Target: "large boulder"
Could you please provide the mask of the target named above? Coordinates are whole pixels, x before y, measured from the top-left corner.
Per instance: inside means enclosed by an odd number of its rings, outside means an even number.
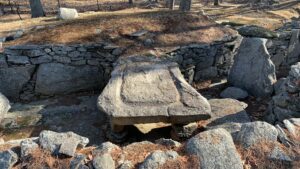
[[[225,129],[220,128],[203,132],[190,139],[186,144],[186,150],[190,155],[195,155],[199,158],[201,167],[199,168],[204,169],[222,168],[239,169],[243,169],[243,165],[240,157],[237,151],[231,136]]]
[[[67,20],[74,19],[78,17],[78,13],[76,9],[68,8],[59,8],[59,12],[58,16],[60,19]]]
[[[89,143],[89,139],[85,137],[80,136],[72,132],[62,133],[57,133],[52,131],[48,131],[46,130],[41,132],[39,136],[39,140],[40,146],[44,149],[49,151],[54,154],[64,154],[70,156],[74,156],[77,147],[84,147]]]
[[[95,90],[100,88],[103,84],[103,70],[97,67],[93,66],[70,66],[58,63],[51,63],[47,64],[43,64],[39,66],[37,73],[36,87],[35,90],[38,93],[45,95],[66,94],[74,92],[82,91],[87,90]]]
[[[247,148],[252,146],[263,141],[272,142],[277,141],[278,132],[276,128],[270,124],[264,122],[256,121],[258,122],[247,123],[243,124],[240,132],[238,133],[237,140],[243,147]]]
[[[98,107],[109,116],[113,124],[120,125],[130,125],[138,123],[154,123],[158,122],[181,123],[186,123],[194,121],[210,119],[211,108],[206,98],[202,96],[185,81],[179,69],[177,64],[169,61],[153,57],[133,56],[134,57],[123,58],[118,61],[117,65],[112,73],[112,76],[108,84],[98,99]]]
[[[9,101],[4,95],[0,93],[0,123],[5,116],[11,107]]]
[[[23,67],[18,67],[4,68],[0,68],[0,92],[10,99],[18,99],[19,97],[20,92],[21,92],[23,87],[31,78],[33,71],[34,73],[35,66],[25,66]]]
[[[257,97],[266,97],[271,95],[273,91],[273,85],[276,81],[275,67],[271,60],[270,61],[270,56],[266,48],[267,39],[255,38],[244,38],[239,49],[238,53],[235,57],[233,66],[231,69],[229,76],[229,83],[236,87],[242,88],[251,94]]]

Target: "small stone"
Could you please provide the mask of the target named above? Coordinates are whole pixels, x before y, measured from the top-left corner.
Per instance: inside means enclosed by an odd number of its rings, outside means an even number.
[[[37,64],[48,63],[52,61],[52,57],[48,55],[43,55],[43,56],[32,58],[30,60],[32,64]]]
[[[86,156],[82,154],[76,154],[72,160],[71,159],[70,165],[70,169],[80,169],[80,166],[84,165],[84,161],[86,158]]]
[[[53,59],[58,62],[61,63],[65,63],[66,64],[71,63],[71,59],[69,57],[59,56],[55,55],[54,57],[53,55]]]
[[[123,53],[123,49],[121,48],[117,48],[113,50],[112,53],[114,56],[118,56],[122,54]]]
[[[65,140],[63,141],[59,149],[59,154],[62,154],[73,157],[74,156],[78,145],[80,141],[76,139],[71,139],[71,138],[67,140]]]
[[[111,156],[112,155],[105,153],[107,154],[102,154],[98,155],[95,157],[94,157],[93,161],[93,165],[95,169],[115,169],[115,163]]]
[[[296,126],[288,120],[284,120],[283,122],[285,127],[292,136],[296,137],[298,134],[297,132],[300,132],[300,128],[299,131],[297,131]],[[299,135],[300,137],[300,134]]]
[[[135,37],[140,37],[148,33],[148,31],[146,30],[142,30],[135,32],[131,34],[130,35],[130,36]]]
[[[127,160],[125,161],[120,165],[118,169],[133,169],[134,167],[132,163],[133,162],[131,162]]]
[[[86,64],[86,60],[80,60],[76,61],[72,61],[71,64],[71,65],[78,66],[85,65]]]
[[[150,154],[139,167],[139,169],[158,169],[163,166],[166,162],[172,160],[176,160],[179,155],[178,156],[177,152],[171,150],[164,152],[160,150],[157,150]]]
[[[64,150],[68,149],[65,147],[70,146],[71,151],[66,151],[62,151],[63,153],[67,152],[68,155],[72,155],[73,152],[72,151],[74,147],[79,147],[77,146],[84,147],[89,143],[89,139],[85,137],[80,136],[72,132],[62,133],[58,133],[51,131],[50,131],[44,130],[46,131],[42,131],[39,136],[39,141],[40,145],[42,148],[47,150],[54,154],[58,154],[62,145],[64,146],[63,150]],[[71,152],[72,153],[68,153],[69,152]],[[70,145],[65,145],[68,144]]]
[[[33,49],[35,50],[30,50],[25,52],[27,56],[32,57],[36,57],[44,55],[44,51],[43,53],[41,50]]]
[[[47,53],[49,53],[53,51],[49,48],[45,48],[44,51]]]
[[[244,99],[248,97],[248,93],[245,91],[239,88],[233,87],[229,87],[227,88],[219,95],[223,98],[241,99]]]
[[[168,139],[162,138],[160,139],[155,141],[156,145],[157,144],[163,145],[168,147],[177,148],[181,146],[181,143],[178,142],[171,139]]]
[[[30,64],[29,60],[27,56],[22,56],[8,55],[7,58],[7,62],[11,64],[22,65]]]
[[[99,66],[100,64],[101,63],[97,60],[93,59],[94,60],[87,60],[87,64],[93,66]]]
[[[261,122],[257,121],[258,122],[247,123],[243,124],[240,132],[238,133],[237,140],[239,142],[243,145],[243,147],[247,148],[262,141],[268,141],[272,142],[273,141],[277,141],[278,132],[277,131],[275,127],[265,122]]]
[[[29,139],[25,139],[27,140],[23,140],[20,144],[21,148],[21,157],[23,158],[27,156],[39,147],[37,143],[36,144],[33,140]]]
[[[14,152],[11,150],[6,150],[8,151],[4,151],[0,152],[0,168],[3,169],[10,169],[14,166],[13,165],[17,163],[18,159],[18,155]]]
[[[201,70],[197,71],[194,78],[196,80],[194,81],[199,81],[205,79],[214,78],[218,76],[218,71],[217,67],[211,67]]]
[[[0,94],[0,122],[2,121],[11,107],[10,104],[9,100],[1,93]]]
[[[69,53],[68,56],[72,58],[75,58],[80,56],[80,52],[78,51],[73,51]]]
[[[109,153],[109,154],[114,151],[119,151],[117,150],[121,151],[120,147],[110,142],[106,142],[102,143],[99,147],[94,150],[93,150],[92,154],[95,156],[101,154]]]

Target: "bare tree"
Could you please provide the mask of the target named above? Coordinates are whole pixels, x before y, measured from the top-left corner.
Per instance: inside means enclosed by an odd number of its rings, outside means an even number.
[[[219,6],[220,2],[219,0],[214,0],[214,6]]]
[[[30,4],[32,18],[34,18],[46,16],[42,5],[40,0],[29,0]]]
[[[58,8],[61,8],[61,5],[60,0],[57,0]]]
[[[187,12],[185,11],[190,11],[191,9],[192,4],[192,0],[181,0],[180,2],[179,9],[182,11]]]
[[[175,0],[169,0],[168,3],[168,5],[169,9],[174,10],[175,4]]]

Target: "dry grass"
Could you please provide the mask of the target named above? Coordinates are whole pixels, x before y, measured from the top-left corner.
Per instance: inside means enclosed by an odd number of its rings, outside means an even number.
[[[269,142],[263,141],[245,150],[242,146],[238,145],[237,148],[239,153],[241,154],[242,158],[245,162],[245,166],[251,166],[251,168],[256,169],[283,169],[290,168],[297,169],[300,167],[299,163],[300,162],[296,159],[294,163],[289,164],[285,162],[276,160],[270,160],[268,157],[270,153],[276,146],[281,148],[288,156],[299,158],[300,156],[299,151],[299,147],[297,147],[287,148],[277,142]]]
[[[61,21],[49,21],[58,24],[55,28],[49,27],[41,30],[31,31],[19,39],[8,43],[5,43],[4,46],[20,44],[32,44],[59,43],[63,44],[82,43],[106,41],[111,42],[123,47],[130,48],[128,53],[135,53],[139,51],[145,51],[150,49],[159,48],[166,49],[188,44],[193,43],[210,43],[217,40],[221,40],[226,35],[236,34],[233,30],[218,26],[213,22],[202,16],[195,14],[189,14],[173,11],[149,10],[136,9],[132,10],[128,10],[111,13],[99,13],[91,15],[83,16],[76,20],[63,22]],[[140,30],[146,30],[150,32],[147,35],[139,38],[131,38],[127,35]],[[4,32],[7,28],[10,29],[16,25],[24,23],[26,26],[26,21],[19,21],[19,23],[11,23],[6,25],[0,26],[0,32]],[[143,41],[148,38],[154,39],[154,44],[150,47],[145,47]],[[42,20],[36,21],[38,22],[47,23],[46,19]],[[101,30],[101,33],[96,33],[96,29]],[[33,23],[35,19],[29,21]]]
[[[38,169],[44,168],[57,169],[64,169],[69,168],[69,166],[71,158],[59,158],[51,155],[51,153],[47,151],[40,149],[36,149],[35,151],[30,154],[27,158],[23,160],[21,164],[18,165],[14,168],[19,168]]]

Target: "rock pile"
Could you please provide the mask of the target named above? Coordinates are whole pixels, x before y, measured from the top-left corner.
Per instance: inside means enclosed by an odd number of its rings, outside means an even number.
[[[275,85],[275,91],[276,95],[272,98],[272,100],[270,104],[269,113],[267,117],[267,120],[272,123],[278,121],[282,122],[283,120],[296,117],[296,118],[300,118],[300,62],[299,62],[295,65],[291,66],[291,69],[287,78],[283,78],[278,81]]]

